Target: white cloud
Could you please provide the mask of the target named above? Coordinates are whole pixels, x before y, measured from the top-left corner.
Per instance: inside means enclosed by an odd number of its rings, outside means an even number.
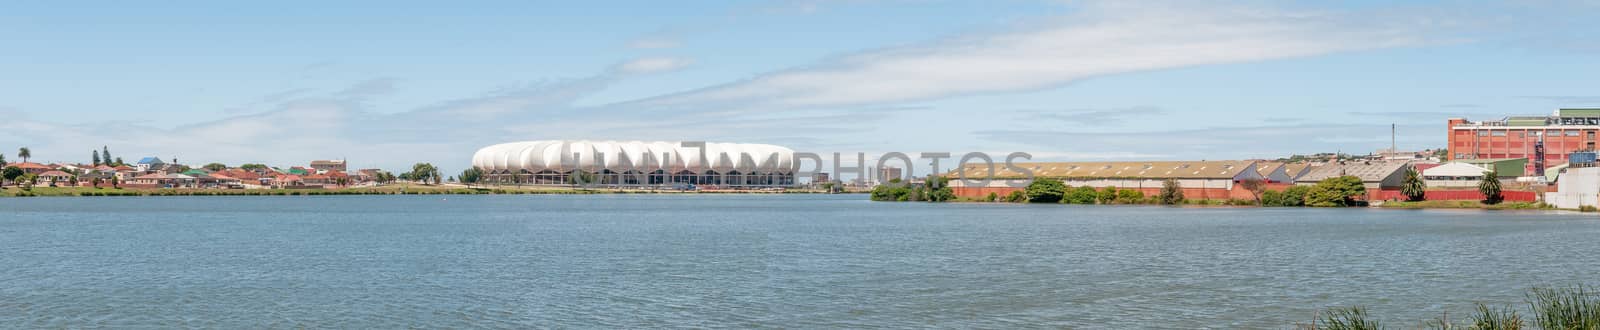
[[[1038,90],[1096,76],[1200,65],[1243,62],[1310,56],[1339,52],[1422,44],[1428,41],[1405,22],[1363,21],[1360,14],[1229,7],[1216,5],[1150,5],[1117,2],[1088,4],[1076,13],[997,33],[978,33],[920,44],[868,51],[786,71],[757,76],[747,80],[640,101],[646,105],[703,108],[708,104],[728,104],[760,108],[783,107],[820,107],[925,100],[968,94]]]
[[[643,74],[665,72],[679,70],[693,63],[688,59],[669,57],[647,57],[633,60],[621,64],[617,67],[620,72],[632,74]]]

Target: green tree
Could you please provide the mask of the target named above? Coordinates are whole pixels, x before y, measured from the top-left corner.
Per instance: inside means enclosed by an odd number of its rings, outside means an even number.
[[[1179,182],[1175,179],[1170,178],[1163,181],[1163,185],[1159,195],[1159,203],[1166,205],[1172,205],[1181,204],[1186,201]]]
[[[936,175],[931,175],[927,181],[927,188],[929,191],[926,197],[929,202],[944,202],[957,199],[948,183],[949,179],[945,177]]]
[[[869,197],[870,200],[877,201],[910,201],[911,188],[906,185],[895,182],[885,184],[881,184],[873,188]]]
[[[1098,192],[1097,199],[1099,204],[1115,204],[1119,193],[1117,187],[1108,187],[1103,189]]]
[[[201,166],[205,169],[213,172],[220,171],[227,169],[226,165],[221,163],[217,163],[213,162],[215,163],[211,163]]]
[[[101,157],[102,161],[103,162],[110,166],[118,166],[123,165],[119,158],[114,164],[113,161],[112,155],[109,151],[108,147],[104,146],[103,145]]]
[[[27,163],[29,158],[31,157],[31,150],[26,147],[20,147],[18,153],[18,157],[21,158],[24,163]]]
[[[1355,205],[1354,196],[1364,196],[1366,192],[1364,184],[1358,177],[1350,176],[1341,176],[1322,180],[1310,188],[1306,196],[1305,205],[1316,207],[1341,207]]]
[[[0,171],[0,178],[2,178],[6,181],[10,181],[14,182],[25,174],[23,170],[15,166],[8,166],[1,170]],[[3,185],[4,181],[0,181],[0,185]]]
[[[999,201],[999,197],[997,193],[995,192],[990,192],[986,197],[985,201],[990,202],[997,202]]]
[[[7,166],[7,163],[3,154],[4,153],[0,153],[0,168],[3,168]]]
[[[110,183],[113,187],[115,189],[120,189],[119,185],[120,181],[117,177],[114,176],[110,178]]]
[[[1060,202],[1065,194],[1066,188],[1064,183],[1059,180],[1041,178],[1033,180],[1024,190],[1029,202],[1038,203],[1055,203]]]
[[[417,163],[413,165],[408,180],[417,181],[427,185],[430,181],[437,181],[436,176],[437,170],[431,163]]]
[[[1095,204],[1098,198],[1098,194],[1093,187],[1085,186],[1080,186],[1082,187],[1071,188],[1067,190],[1061,202],[1071,204],[1082,204],[1086,205]]]
[[[115,165],[113,166],[121,166],[126,165],[126,164],[121,157],[117,157],[115,160]]]
[[[101,165],[101,158],[99,153],[95,151],[91,150],[92,162],[93,166],[97,166]]]
[[[483,171],[479,167],[474,166],[469,168],[465,170],[458,176],[460,182],[464,184],[471,184],[478,183],[481,179],[483,175]]]
[[[1409,167],[1406,172],[1402,185],[1401,192],[1411,201],[1421,201],[1425,199],[1426,188],[1426,184],[1418,172],[1414,167]]]
[[[1489,204],[1497,204],[1503,200],[1502,190],[1502,186],[1496,171],[1484,172],[1483,176],[1478,185],[1478,189],[1485,197],[1484,203]]]
[[[1304,206],[1307,197],[1311,188],[1310,186],[1303,186],[1297,185],[1289,187],[1283,191],[1282,198],[1278,206],[1293,207],[1297,207]]]

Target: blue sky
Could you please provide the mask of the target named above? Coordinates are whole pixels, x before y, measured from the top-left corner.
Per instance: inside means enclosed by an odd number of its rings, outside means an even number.
[[[1390,122],[1400,125],[1400,146],[1408,150],[1443,146],[1445,117],[1488,119],[1510,114],[1543,114],[1559,107],[1600,107],[1600,32],[1589,24],[1600,17],[1600,4],[1593,1],[1415,2],[1353,2],[861,1],[527,2],[278,2],[264,3],[166,2],[162,4],[7,2],[0,9],[0,151],[28,145],[38,160],[82,162],[103,144],[124,157],[157,156],[192,162],[302,164],[312,159],[347,158],[357,167],[401,168],[423,160],[453,171],[466,165],[473,150],[492,143],[536,139],[698,140],[778,144],[813,153],[1030,152],[1039,160],[1218,159],[1266,158],[1334,150],[1361,153],[1388,146]]]

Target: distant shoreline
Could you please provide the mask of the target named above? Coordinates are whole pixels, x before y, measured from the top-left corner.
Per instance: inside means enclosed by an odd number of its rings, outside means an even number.
[[[771,191],[743,190],[660,190],[638,189],[610,189],[566,187],[477,187],[416,185],[400,186],[391,186],[324,189],[246,189],[180,188],[37,187],[27,190],[17,187],[8,187],[0,191],[0,198],[7,197],[126,197],[149,196],[314,196],[337,195],[509,195],[532,194],[561,195],[630,194],[828,194],[821,190],[793,190]]]

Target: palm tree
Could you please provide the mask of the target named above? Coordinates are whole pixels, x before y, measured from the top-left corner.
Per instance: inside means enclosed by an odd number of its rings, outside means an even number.
[[[1412,167],[1406,172],[1401,191],[1411,201],[1420,201],[1425,199],[1426,183],[1423,181],[1414,167]]]
[[[1491,204],[1495,204],[1499,202],[1503,199],[1502,192],[1502,186],[1496,171],[1488,171],[1483,173],[1483,177],[1478,186],[1479,192],[1485,196],[1485,203]]]
[[[19,149],[18,153],[18,157],[22,158],[24,163],[28,162],[28,160],[31,156],[31,152],[29,148],[25,147],[23,147]]]

